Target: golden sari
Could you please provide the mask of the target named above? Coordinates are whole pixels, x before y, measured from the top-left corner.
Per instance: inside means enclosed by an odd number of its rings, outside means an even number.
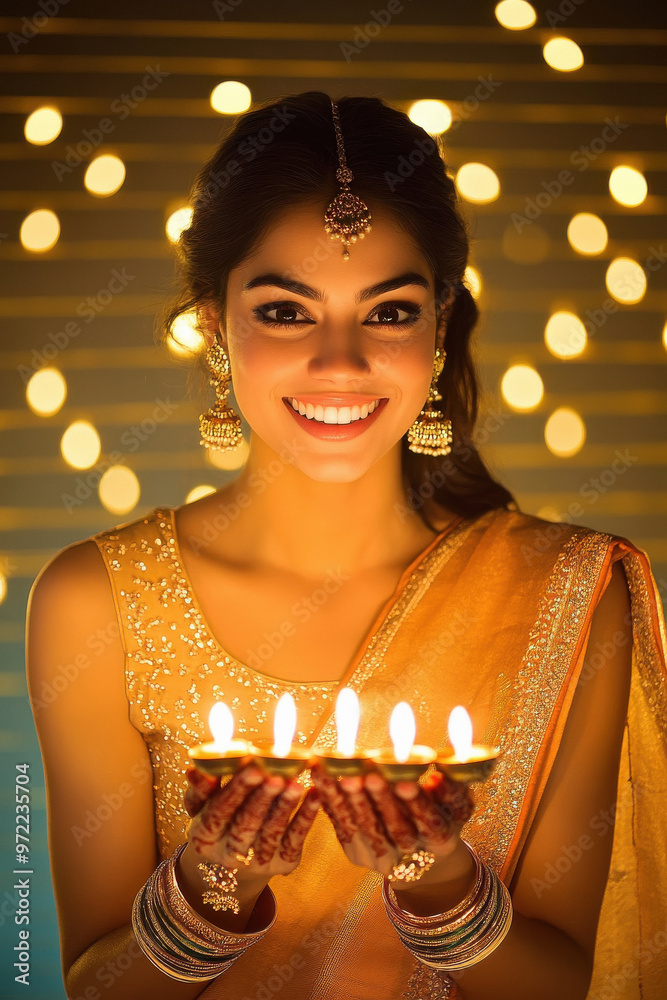
[[[463,835],[509,885],[555,759],[581,669],[592,616],[618,559],[623,561],[631,595],[633,627],[633,670],[627,722],[622,747],[612,859],[599,922],[590,1000],[661,1000],[667,985],[667,704],[662,611],[646,555],[625,539],[501,510],[458,522],[439,534],[406,569],[339,683],[290,683],[252,669],[233,658],[212,635],[182,565],[171,507],[93,536],[108,568],[124,642],[130,720],[146,740],[154,772],[156,837],[161,858],[184,841],[187,818],[182,806],[188,747],[205,739],[207,714],[215,699],[224,700],[234,711],[237,735],[271,740],[274,703],[287,690],[298,704],[297,743],[323,749],[335,746],[333,714],[337,686],[351,685],[360,697],[359,747],[386,745],[390,712],[400,699],[411,703],[417,722],[416,741],[441,748],[447,743],[446,722],[452,706],[463,703],[471,715],[476,741],[497,745],[503,752],[493,777],[475,788],[476,807]],[[403,947],[385,913],[380,894],[382,876],[349,864],[324,813],[320,811],[305,843],[301,865],[289,876],[272,879],[279,914],[270,933],[200,994],[208,1000],[229,997],[250,1000],[424,1000],[461,996],[449,976],[424,966]]]

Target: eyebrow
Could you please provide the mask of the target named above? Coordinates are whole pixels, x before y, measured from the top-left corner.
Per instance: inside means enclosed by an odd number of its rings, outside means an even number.
[[[251,279],[241,287],[244,292],[260,286],[275,286],[311,299],[321,302],[326,301],[323,292],[308,285],[278,273],[268,272],[257,276]],[[410,271],[363,289],[355,295],[355,303],[358,304],[374,297],[407,285],[418,285],[430,290],[430,283],[426,278],[417,272]]]

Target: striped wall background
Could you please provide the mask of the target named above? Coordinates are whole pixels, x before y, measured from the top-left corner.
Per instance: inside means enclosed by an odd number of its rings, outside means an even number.
[[[46,849],[44,799],[39,754],[26,696],[23,645],[26,601],[33,579],[51,555],[71,542],[164,504],[177,506],[197,483],[223,484],[230,474],[210,468],[198,444],[197,409],[187,397],[187,368],[154,342],[154,317],[170,290],[174,256],[163,227],[169,213],[184,202],[192,178],[229,123],[209,107],[209,93],[225,78],[247,83],[256,102],[307,89],[381,96],[404,110],[417,98],[441,98],[465,119],[446,139],[451,172],[470,160],[486,163],[499,175],[502,195],[488,206],[465,205],[473,233],[473,262],[483,278],[477,351],[485,389],[485,455],[528,512],[576,513],[575,522],[628,536],[649,551],[663,594],[667,587],[666,472],[667,354],[661,337],[667,316],[666,25],[642,5],[538,4],[538,27],[514,33],[497,26],[492,4],[405,3],[371,39],[366,27],[384,3],[236,3],[92,4],[43,0],[47,4],[5,4],[0,23],[0,237],[2,333],[0,343],[0,567],[8,576],[8,593],[0,608],[1,767],[0,994],[10,999],[28,992],[13,980],[14,767],[23,760],[31,763],[34,944],[30,1000],[63,998]],[[135,510],[119,518],[102,507],[84,472],[72,470],[60,456],[59,439],[69,422],[89,419],[102,435],[102,457],[116,450],[140,480],[141,498]],[[68,400],[53,417],[39,418],[26,406],[23,370],[36,366],[50,344],[92,297],[94,314],[51,360],[68,379]],[[93,198],[82,185],[89,154],[66,170],[57,166],[105,116],[115,125],[94,152],[115,152],[127,165],[126,183],[112,198]],[[599,136],[607,118],[627,125],[519,235],[511,220],[564,169]],[[604,274],[609,261],[620,254],[661,263],[648,271],[648,290],[641,302],[606,315]],[[588,348],[581,358],[562,362],[547,352],[542,335],[547,318],[557,307],[570,309],[593,323]],[[510,363],[527,362],[538,368],[546,387],[542,404],[530,414],[513,413],[500,399],[499,380]],[[587,425],[587,444],[571,459],[556,458],[545,446],[544,424],[551,411],[566,404],[578,410]],[[577,255],[566,240],[567,223],[580,210],[602,216],[610,234],[607,250],[594,260]],[[51,208],[61,219],[60,241],[46,254],[29,254],[17,239],[22,219],[35,208]],[[637,209],[619,206],[608,193],[608,172],[620,162],[634,165],[645,173],[650,194]],[[54,144],[32,147],[22,136],[26,115],[43,103],[56,103],[64,117],[64,128]],[[576,40],[585,52],[585,66],[571,74],[552,71],[541,57],[542,42],[558,31]],[[124,100],[152,68],[162,81],[130,110]],[[489,98],[463,116],[480,76],[498,84]],[[102,308],[95,304],[115,272],[124,276],[126,286]],[[162,404],[169,413],[148,436],[132,432]],[[609,471],[620,452],[626,469],[612,478]],[[80,486],[76,505],[65,501]]]

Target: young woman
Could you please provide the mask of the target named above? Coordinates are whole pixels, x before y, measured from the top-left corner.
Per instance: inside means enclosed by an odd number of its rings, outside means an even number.
[[[661,614],[646,556],[624,539],[524,515],[486,469],[475,447],[476,383],[469,345],[478,310],[463,280],[470,244],[440,149],[418,126],[379,99],[308,92],[270,103],[240,117],[197,180],[192,223],[180,239],[183,290],[168,319],[196,306],[218,400],[200,422],[203,444],[230,447],[239,441],[239,420],[226,398],[230,385],[250,431],[249,457],[237,478],[213,494],[181,507],[163,507],[60,551],[42,571],[30,594],[27,672],[47,779],[50,847],[68,997],[362,1000],[452,997],[480,1000],[616,997],[659,1000],[667,972],[664,923],[666,710]],[[315,765],[295,780],[269,776],[253,762],[222,783],[189,767],[188,748],[209,738],[208,710],[221,700],[233,711],[236,737],[271,741],[276,701],[288,691],[297,703],[296,744],[322,751],[335,746],[335,696],[344,685],[356,690],[362,710],[357,746],[364,751],[388,744],[391,709],[406,700],[416,715],[416,742],[443,749],[449,712],[460,703],[471,715],[475,738],[502,750],[496,769],[475,791],[432,770],[416,782],[389,782],[377,772],[337,780]],[[38,693],[64,662],[78,664],[66,689],[46,707]]]

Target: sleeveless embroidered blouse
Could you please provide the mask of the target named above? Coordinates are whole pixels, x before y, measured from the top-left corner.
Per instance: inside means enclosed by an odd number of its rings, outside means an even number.
[[[132,725],[142,734],[149,750],[154,776],[155,818],[160,857],[167,857],[184,840],[188,819],[183,807],[189,747],[210,739],[207,714],[215,701],[223,700],[234,713],[236,735],[273,740],[274,706],[285,691],[291,693],[300,709],[294,743],[308,745],[314,727],[327,708],[335,682],[315,683],[280,680],[244,665],[222,649],[208,628],[183,566],[174,527],[173,508],[162,507],[150,512],[147,516],[92,536],[108,566],[125,652],[125,682]]]

